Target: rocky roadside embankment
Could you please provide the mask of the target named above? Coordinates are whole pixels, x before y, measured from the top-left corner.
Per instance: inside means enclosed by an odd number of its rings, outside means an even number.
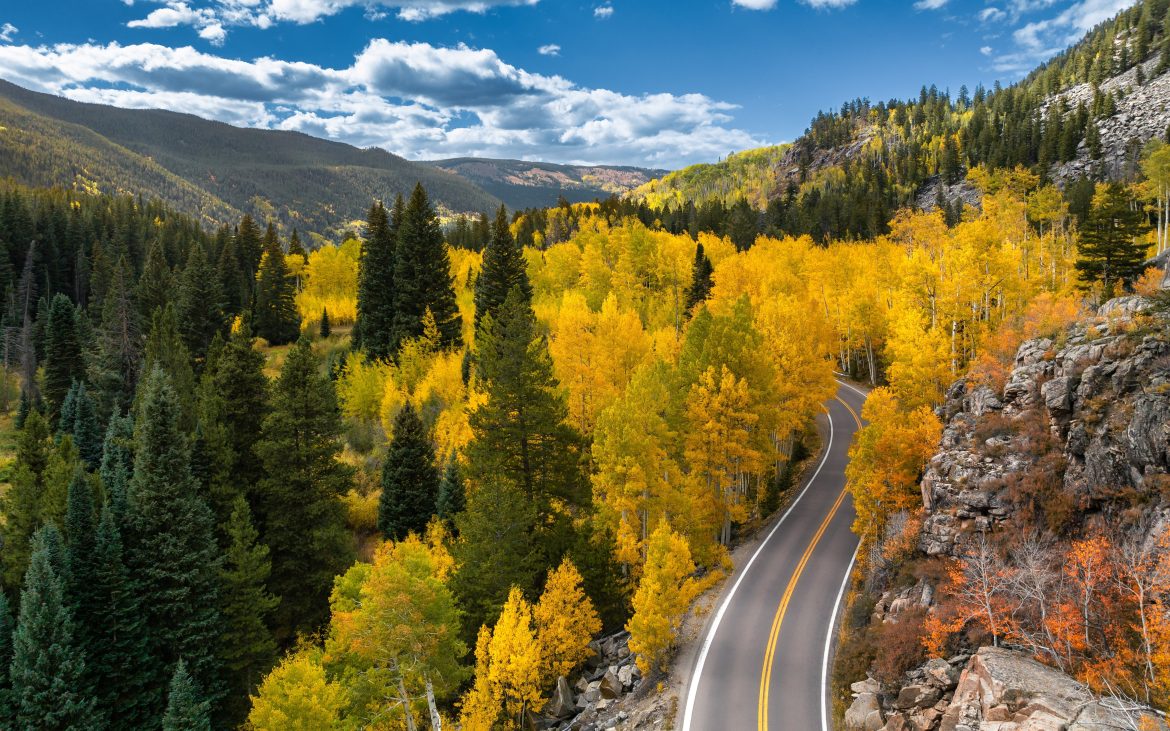
[[[921,485],[925,515],[917,549],[918,557],[959,557],[972,537],[997,531],[1029,529],[1021,501],[1038,500],[1051,512],[1064,500],[1072,516],[1090,525],[1119,493],[1147,495],[1145,524],[1157,532],[1170,520],[1164,497],[1170,474],[1170,313],[1153,311],[1150,300],[1133,296],[1114,299],[1055,339],[1041,338],[1022,343],[1002,391],[956,382],[939,412],[945,426],[939,450],[926,469]],[[1081,683],[1015,649],[984,647],[946,659],[933,659],[905,673],[900,682],[883,686],[871,677],[852,684],[853,700],[844,718],[847,731],[1104,731],[1170,728],[1165,720],[1116,700],[1095,697]],[[933,585],[921,578],[914,585],[885,592],[874,606],[872,625],[896,622],[907,612],[929,612],[935,601]]]

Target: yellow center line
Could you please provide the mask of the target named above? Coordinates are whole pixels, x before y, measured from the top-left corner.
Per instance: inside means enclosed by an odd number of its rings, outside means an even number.
[[[805,550],[783,594],[771,627],[763,665],[758,704],[758,731],[768,731],[768,702],[772,672],[781,626],[798,581],[813,552],[845,498],[847,490],[843,489]],[[860,428],[863,424],[856,412],[843,400],[837,397],[838,401],[848,410]]]

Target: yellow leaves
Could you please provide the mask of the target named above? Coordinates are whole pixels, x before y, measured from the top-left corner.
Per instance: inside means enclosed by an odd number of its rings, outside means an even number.
[[[500,713],[500,699],[488,677],[491,664],[490,646],[492,635],[491,630],[485,625],[480,628],[478,633],[475,654],[476,663],[474,684],[464,695],[461,701],[460,726],[465,731],[492,731]]]
[[[352,352],[347,355],[337,387],[338,398],[342,413],[347,417],[353,419],[373,420],[378,417],[382,406],[384,388],[389,378],[389,367],[384,364],[367,360],[361,352]]]
[[[290,266],[291,273],[299,275],[302,286],[296,297],[297,306],[306,325],[320,321],[323,310],[327,309],[332,324],[351,324],[356,320],[357,306],[358,258],[360,254],[360,243],[353,239],[345,241],[341,246],[325,245],[311,252],[301,271]],[[300,256],[290,256],[290,261]]]
[[[650,536],[643,575],[632,601],[633,613],[625,628],[632,634],[629,641],[630,650],[638,655],[636,662],[644,674],[662,667],[674,645],[681,622],[691,602],[697,594],[698,587],[690,576],[695,570],[687,541],[663,520]]]
[[[488,648],[490,659],[487,676],[494,695],[502,699],[510,724],[512,719],[520,720],[526,709],[535,708],[540,701],[542,694],[540,672],[541,661],[540,650],[532,625],[532,609],[518,588],[513,587],[492,633]]]
[[[533,611],[542,662],[542,684],[548,686],[560,676],[567,676],[594,652],[588,646],[591,638],[601,630],[601,623],[588,596],[584,593],[582,577],[570,560],[566,557],[557,569],[549,571],[544,591]]]
[[[248,718],[248,727],[257,731],[318,731],[341,728],[341,713],[347,702],[346,691],[341,685],[328,680],[320,663],[308,652],[298,652],[287,657],[269,673],[260,686],[256,695],[251,698],[252,708]]]
[[[932,405],[940,401],[946,386],[956,374],[952,370],[953,362],[950,351],[949,340],[940,328],[931,328],[923,315],[912,309],[907,309],[897,315],[885,349],[890,362],[887,372],[891,390],[908,409],[918,405]]]

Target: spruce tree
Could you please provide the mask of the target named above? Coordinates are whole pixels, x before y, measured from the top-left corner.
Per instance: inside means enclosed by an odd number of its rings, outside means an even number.
[[[686,295],[686,309],[689,313],[696,306],[708,298],[713,287],[713,267],[709,259],[706,255],[702,243],[698,243],[692,268],[691,283]]]
[[[97,469],[100,463],[102,451],[102,435],[94,403],[84,382],[76,381],[67,400],[71,402],[68,428],[79,453],[87,468],[92,471]]]
[[[435,514],[440,478],[434,463],[435,457],[432,444],[424,426],[411,404],[406,403],[395,418],[393,436],[383,465],[377,527],[389,540],[403,540],[410,532],[422,536],[430,519]]]
[[[69,486],[65,528],[68,541],[66,551],[66,598],[74,618],[77,639],[82,646],[86,646],[88,632],[93,628],[97,610],[95,592],[96,563],[95,558],[96,524],[93,491],[84,473],[79,468]]]
[[[111,279],[109,290],[102,302],[100,323],[97,334],[97,350],[91,368],[91,373],[100,419],[106,419],[110,414],[124,412],[132,401],[141,366],[141,323],[132,295],[130,266],[124,257],[118,260]]]
[[[148,652],[148,633],[137,585],[126,568],[121,531],[112,505],[108,502],[102,511],[94,543],[94,568],[93,611],[86,643],[88,675],[98,708],[113,728],[142,728],[151,726],[155,722],[153,697],[156,677],[162,670]]]
[[[237,228],[234,243],[234,247],[242,273],[247,283],[247,291],[249,298],[255,280],[264,250],[262,235],[254,219],[246,213]]]
[[[1077,259],[1075,266],[1085,283],[1101,282],[1107,297],[1116,284],[1130,282],[1142,273],[1145,255],[1145,246],[1137,240],[1143,229],[1143,213],[1134,206],[1133,196],[1123,183],[1111,182],[1098,189],[1087,218],[1082,227]]]
[[[332,331],[327,308],[323,308],[319,328],[319,334],[322,339],[327,339],[331,336]]]
[[[394,319],[394,296],[395,252],[397,240],[397,232],[386,209],[381,202],[375,202],[368,213],[366,234],[359,263],[358,298],[358,316],[354,331],[355,346],[362,348],[371,358],[386,360],[394,355],[391,342]],[[395,205],[401,207],[401,195]]]
[[[47,490],[46,477],[53,448],[52,440],[47,422],[39,412],[31,410],[17,438],[17,452],[10,485],[1,498],[4,520],[0,525],[0,537],[3,547],[0,558],[3,563],[4,584],[11,592],[19,589],[31,554],[30,540],[44,520],[44,501]]]
[[[196,414],[196,379],[191,364],[191,357],[179,330],[178,320],[173,306],[169,304],[162,308],[154,310],[150,316],[151,327],[146,341],[143,360],[144,371],[149,372],[157,366],[163,370],[179,398],[182,416],[180,423],[185,433],[193,430]]]
[[[273,625],[281,642],[290,638],[299,630],[314,631],[328,619],[328,600],[334,577],[351,564],[353,549],[340,498],[351,486],[351,471],[337,459],[341,449],[342,428],[332,381],[323,373],[307,339],[302,339],[290,350],[272,392],[272,411],[264,420],[261,439],[255,450],[270,475],[261,482],[255,501],[256,522],[263,543],[269,547],[272,568],[268,589],[281,600],[274,612]]]
[[[211,725],[209,703],[202,698],[197,682],[191,676],[184,661],[180,659],[176,665],[168,689],[166,710],[162,720],[162,731],[211,731]]]
[[[254,323],[257,335],[273,345],[282,345],[295,341],[299,334],[301,318],[295,302],[295,282],[289,274],[284,253],[273,227],[270,223],[265,238],[265,254],[259,269],[254,310]]]
[[[296,255],[307,259],[308,253],[304,245],[299,236],[297,229],[294,228],[289,241],[289,248],[288,253],[291,255]]]
[[[162,369],[156,367],[145,379],[135,430],[135,454],[133,475],[129,484],[126,547],[126,564],[137,581],[146,622],[150,653],[154,661],[167,668],[183,657],[213,702],[218,702],[222,674],[216,651],[221,625],[218,602],[220,554],[216,545],[212,512],[200,497],[191,475],[187,442],[179,427],[180,409],[177,397]],[[156,712],[160,714],[164,687],[156,681],[150,693]]]
[[[142,320],[148,320],[155,309],[164,306],[174,298],[175,278],[163,251],[161,240],[156,239],[150,246],[141,276],[138,281],[136,298]]]
[[[12,722],[10,668],[13,652],[13,641],[14,621],[6,592],[0,591],[0,726],[9,726]]]
[[[121,522],[126,513],[128,486],[133,467],[133,421],[130,417],[114,414],[108,423],[102,446],[102,455],[99,473],[107,498],[117,521]]]
[[[457,460],[453,454],[448,461],[440,484],[438,497],[436,503],[436,514],[450,526],[454,526],[456,517],[466,509],[466,495],[464,483]]]
[[[535,316],[518,288],[512,289],[495,319],[489,316],[484,322],[477,345],[477,369],[488,400],[469,416],[473,438],[467,448],[470,480],[476,485],[502,481],[520,488],[542,516],[547,514],[554,499],[576,505],[583,499],[584,477],[580,467],[582,439],[567,423],[567,406],[554,373],[545,338],[537,333]]]
[[[279,601],[265,589],[271,570],[268,547],[258,543],[258,534],[253,525],[247,501],[241,496],[235,502],[227,529],[229,540],[220,577],[223,632],[220,641],[220,656],[224,669],[229,675],[229,700],[225,709],[225,719],[231,727],[239,726],[247,710],[247,698],[256,688],[263,675],[271,666],[276,654],[276,647],[265,621]]]
[[[21,594],[19,615],[13,635],[10,675],[14,728],[98,729],[103,725],[96,716],[94,699],[86,692],[84,651],[75,638],[74,621],[65,598],[64,583],[52,555],[60,541],[55,527],[49,525],[39,529],[32,541],[32,555]]]
[[[206,358],[209,346],[216,333],[222,331],[225,325],[223,317],[224,296],[221,283],[210,263],[202,246],[196,245],[191,248],[185,268],[179,278],[175,306],[177,325],[189,354],[198,364]],[[233,273],[238,273],[238,269],[233,269]]]
[[[71,301],[63,294],[57,294],[52,300],[45,332],[44,395],[51,413],[55,419],[74,381],[86,379],[85,366],[77,331],[77,313]]]
[[[394,317],[389,346],[391,355],[396,354],[403,341],[423,335],[423,318],[429,308],[439,330],[441,348],[457,347],[462,344],[462,321],[456,303],[450,275],[450,262],[437,216],[421,184],[417,184],[403,212],[394,257]]]
[[[483,263],[475,285],[475,327],[477,332],[485,315],[495,315],[513,287],[518,287],[525,302],[531,302],[532,292],[526,269],[526,264],[522,250],[516,243],[511,232],[505,207],[501,205],[498,209],[492,229],[491,239],[483,253]]]

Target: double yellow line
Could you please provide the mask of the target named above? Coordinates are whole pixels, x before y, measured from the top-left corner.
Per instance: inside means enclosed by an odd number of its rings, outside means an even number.
[[[819,527],[796,567],[783,594],[772,624],[766,649],[761,678],[758,705],[758,731],[768,731],[768,703],[772,673],[781,626],[798,581],[812,554],[844,500],[847,491],[843,489]],[[862,427],[861,419],[853,408],[839,397],[835,398],[847,409],[857,423],[858,428]]]

